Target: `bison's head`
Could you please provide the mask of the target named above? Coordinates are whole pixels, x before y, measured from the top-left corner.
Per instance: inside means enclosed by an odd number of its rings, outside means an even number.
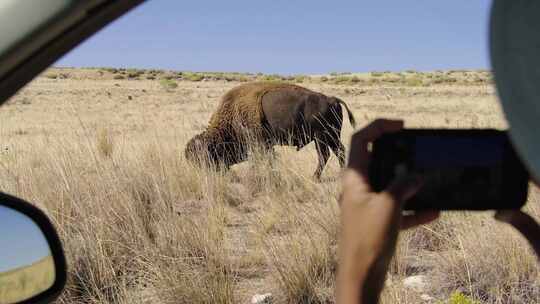
[[[214,168],[212,169],[226,168],[243,160],[247,156],[246,153],[236,141],[228,140],[221,137],[211,136],[205,133],[202,133],[192,138],[187,144],[185,150],[185,156],[187,160],[201,167]]]

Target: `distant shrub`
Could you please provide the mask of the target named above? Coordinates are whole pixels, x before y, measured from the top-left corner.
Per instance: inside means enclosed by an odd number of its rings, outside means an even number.
[[[350,76],[349,82],[352,83],[357,83],[361,82],[361,79],[360,78],[356,76],[352,76],[351,78]]]
[[[144,72],[143,70],[129,69],[127,71],[127,77],[131,79],[137,78],[142,75],[144,74]]]
[[[160,81],[160,85],[166,90],[172,90],[177,88],[178,86],[178,85],[175,81],[168,79],[163,79]]]
[[[121,75],[115,75],[113,78],[113,79],[118,80],[125,79],[125,76]]]
[[[114,68],[104,68],[104,71],[114,74],[118,73],[118,69]]]
[[[422,86],[423,84],[422,78],[420,77],[416,77],[417,76],[413,77],[407,78],[405,80],[405,85],[410,86]]]
[[[397,77],[385,77],[381,79],[383,82],[390,83],[397,83],[401,81],[401,78]]]
[[[242,81],[247,80],[247,77],[244,75],[239,75],[235,73],[231,73],[227,74],[223,73],[217,73],[213,75],[212,74],[212,79],[217,80],[224,80],[229,82],[232,81]]]
[[[250,79],[246,76],[238,76],[236,79],[237,81],[242,82],[248,82]]]
[[[285,81],[286,79],[286,78],[280,75],[276,74],[271,74],[273,75],[266,75],[262,76],[261,80],[266,81]]]
[[[411,73],[414,74],[419,73],[415,70],[408,70],[404,71],[407,73]]]
[[[343,76],[338,76],[334,78],[333,77],[333,82],[337,84],[341,84],[349,82],[349,77]]]
[[[182,77],[182,78],[190,81],[197,82],[202,80],[206,77],[202,74],[198,73],[184,73]]]
[[[298,75],[293,78],[294,82],[298,83],[302,83],[306,80],[307,80],[308,77],[304,75]]]
[[[324,76],[322,76],[321,78],[320,76],[320,81],[323,82],[327,82],[328,81],[328,77]]]
[[[363,82],[363,80],[357,76],[338,76],[329,79],[326,81],[336,84],[354,84]]]
[[[145,77],[147,78],[146,79],[150,80],[154,80],[157,78],[153,75],[149,75]]]
[[[438,76],[438,75],[434,77],[431,82],[433,84],[440,84],[444,82],[444,78],[440,76]]]
[[[446,302],[440,301],[436,304],[481,304],[481,302],[475,300],[467,296],[460,292],[454,292]]]
[[[57,79],[58,77],[58,75],[56,74],[46,74],[45,77],[51,79]]]
[[[380,79],[376,78],[371,78],[370,80],[369,78],[369,83],[372,84],[378,84],[382,81]]]
[[[374,71],[369,74],[374,77],[378,77],[383,76],[383,73],[381,72]]]
[[[332,76],[337,76],[340,74],[337,72],[330,72],[329,75]]]

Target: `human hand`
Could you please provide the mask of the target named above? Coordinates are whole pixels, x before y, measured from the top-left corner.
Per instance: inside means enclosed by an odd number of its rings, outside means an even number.
[[[343,175],[343,188],[340,200],[341,214],[341,229],[339,249],[339,264],[336,293],[337,302],[341,304],[356,303],[377,303],[383,287],[389,263],[394,253],[399,229],[406,229],[430,222],[437,218],[439,213],[435,211],[428,211],[406,216],[402,216],[402,207],[404,202],[413,196],[421,186],[421,179],[417,177],[405,177],[395,180],[386,190],[379,193],[373,192],[368,177],[368,171],[370,156],[368,145],[384,133],[395,132],[403,128],[403,122],[392,120],[377,120],[372,123],[352,136],[348,166]]]
[[[520,210],[501,210],[496,212],[495,217],[498,221],[504,222],[510,224],[516,229],[527,239],[529,243],[535,251],[538,258],[540,261],[540,225],[529,215]]]

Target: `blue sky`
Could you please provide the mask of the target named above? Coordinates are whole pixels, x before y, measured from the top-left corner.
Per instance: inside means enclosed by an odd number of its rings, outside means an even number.
[[[0,272],[9,271],[23,266],[27,266],[51,254],[50,248],[45,237],[37,225],[33,220],[25,215],[4,206],[0,206],[0,230],[2,234],[0,238]]]
[[[490,0],[476,0],[430,1],[426,0],[406,1],[393,0],[361,1],[274,0],[270,1],[207,1],[149,0],[102,31],[59,61],[56,66],[98,66],[148,68],[200,71],[230,71],[292,74],[299,73],[357,72],[391,70],[475,69],[488,67],[487,28]]]

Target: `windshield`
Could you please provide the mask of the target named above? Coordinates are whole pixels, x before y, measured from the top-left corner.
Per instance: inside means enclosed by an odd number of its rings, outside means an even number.
[[[49,21],[60,14],[68,8],[74,3],[79,1],[69,0],[40,0],[40,4],[39,9],[36,9],[36,1],[30,0],[2,0],[0,3],[0,27],[3,31],[0,31],[0,54],[2,55],[8,51],[23,39]]]

